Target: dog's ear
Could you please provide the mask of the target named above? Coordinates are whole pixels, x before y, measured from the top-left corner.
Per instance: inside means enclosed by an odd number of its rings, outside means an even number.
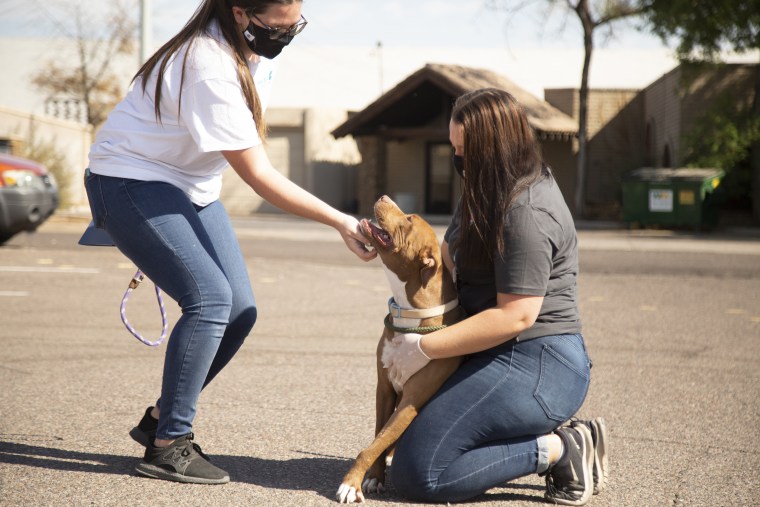
[[[428,283],[435,273],[437,267],[436,265],[437,263],[434,257],[428,252],[423,254],[422,259],[422,267],[420,272],[422,285],[424,287],[426,287]]]

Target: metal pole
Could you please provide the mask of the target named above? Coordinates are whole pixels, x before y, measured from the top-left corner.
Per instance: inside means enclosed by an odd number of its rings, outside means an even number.
[[[152,28],[151,13],[151,0],[140,0],[140,13],[141,17],[140,22],[140,33],[141,37],[140,46],[140,52],[139,56],[140,60],[139,64],[141,65],[151,56],[152,52],[151,48],[152,44],[151,37]]]
[[[379,82],[380,92],[381,96],[384,92],[383,61],[382,48],[383,46],[381,41],[377,41],[376,46],[377,53],[378,59],[378,64]]]

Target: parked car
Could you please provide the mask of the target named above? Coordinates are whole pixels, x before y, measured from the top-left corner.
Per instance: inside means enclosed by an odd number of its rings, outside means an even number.
[[[54,212],[59,203],[59,193],[58,186],[53,175],[48,172],[45,166],[37,162],[23,158],[0,153],[0,244],[4,243],[14,235],[22,231],[34,231]]]

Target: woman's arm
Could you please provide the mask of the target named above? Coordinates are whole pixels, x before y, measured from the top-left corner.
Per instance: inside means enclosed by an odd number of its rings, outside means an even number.
[[[445,358],[477,352],[493,347],[513,338],[533,325],[539,313],[544,297],[497,293],[497,302],[495,306],[477,314],[455,325],[425,336],[420,345],[423,352],[430,358]],[[451,258],[447,241],[442,241],[441,250],[443,262],[453,275],[454,264]]]
[[[543,296],[528,296],[498,293],[496,306],[485,310],[458,323],[422,337],[419,345],[421,349],[429,358],[434,359],[458,356],[477,352],[491,348],[512,339],[533,325],[539,313],[543,300]]]
[[[294,183],[284,176],[272,166],[262,145],[246,149],[221,152],[240,177],[258,194],[270,203],[287,212],[331,226],[339,232],[350,250],[363,260],[367,261],[376,257],[376,252],[370,251],[364,246],[366,241],[356,219],[333,208],[318,198]]]
[[[402,385],[432,359],[437,359],[464,355],[488,349],[510,340],[529,327],[535,322],[543,301],[543,296],[524,296],[498,293],[496,306],[483,311],[456,324],[426,335],[411,333],[397,335],[387,344],[383,354],[383,366],[388,369],[388,374],[393,382]]]

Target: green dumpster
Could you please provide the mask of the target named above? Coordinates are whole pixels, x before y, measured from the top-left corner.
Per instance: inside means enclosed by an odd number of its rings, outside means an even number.
[[[725,173],[721,169],[703,168],[649,168],[645,167],[628,172],[624,177],[622,182],[623,220],[630,225],[654,225],[668,227],[691,227],[697,229],[716,225],[718,216],[716,207],[710,204],[709,196],[718,186]]]

